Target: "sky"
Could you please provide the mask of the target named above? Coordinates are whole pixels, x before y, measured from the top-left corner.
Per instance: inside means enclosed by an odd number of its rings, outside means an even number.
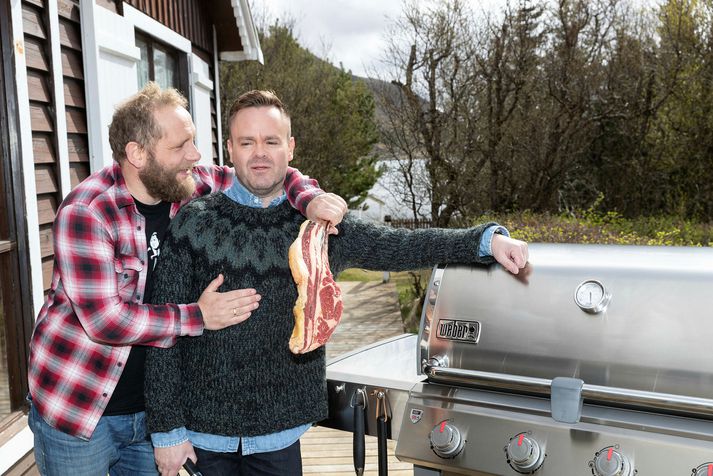
[[[301,45],[337,66],[341,64],[357,76],[372,76],[385,68],[379,60],[383,57],[386,47],[386,36],[389,26],[402,12],[403,0],[259,0],[251,3],[251,8],[255,17],[268,15],[270,18],[295,19],[294,33]],[[505,4],[505,0],[466,0],[477,11],[483,9],[497,11]]]
[[[348,70],[359,76],[373,76],[372,72],[378,72],[384,69],[384,65],[377,60],[383,56],[386,45],[386,34],[388,25],[401,14],[403,0],[255,0],[250,3],[256,21],[263,17],[295,20],[294,32],[300,44],[319,56],[338,66],[340,63]],[[506,0],[467,0],[475,11],[489,11],[494,14],[500,11],[505,4]],[[653,0],[634,0],[636,2],[647,3]]]
[[[263,3],[272,18],[295,19],[294,32],[300,44],[319,56],[328,60],[338,66],[341,62],[345,68],[360,76],[367,76],[367,72],[379,65],[372,60],[381,55],[385,48],[384,35],[390,20],[397,17],[401,11],[401,1],[397,0],[263,0],[263,2],[253,2],[253,14],[259,16]]]

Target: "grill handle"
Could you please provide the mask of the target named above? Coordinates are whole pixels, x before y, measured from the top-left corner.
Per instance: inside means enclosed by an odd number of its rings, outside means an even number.
[[[649,410],[653,409],[696,416],[713,416],[713,400],[679,395],[585,384],[584,383],[581,394],[584,399],[589,401],[639,407]],[[539,394],[545,396],[551,396],[551,380],[547,379],[479,371],[438,367],[425,363],[423,367],[423,373],[435,381],[466,386]]]
[[[388,476],[387,443],[387,424],[384,416],[379,416],[376,421],[377,429],[377,446],[378,450],[377,454],[378,462],[378,476]]]
[[[353,439],[353,455],[355,474],[359,476],[363,475],[365,464],[365,422],[367,397],[364,389],[358,388],[355,392],[353,398],[353,424],[354,428]]]

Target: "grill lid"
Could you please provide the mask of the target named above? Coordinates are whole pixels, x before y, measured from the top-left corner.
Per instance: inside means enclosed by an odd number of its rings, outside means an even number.
[[[434,268],[427,292],[419,336],[419,359],[421,368],[431,380],[536,393],[548,393],[550,380],[561,376],[584,380],[584,398],[713,415],[713,369],[710,360],[713,323],[709,316],[713,307],[713,249],[704,248],[534,244],[530,246],[529,276],[514,277],[497,265],[486,267],[442,266]]]

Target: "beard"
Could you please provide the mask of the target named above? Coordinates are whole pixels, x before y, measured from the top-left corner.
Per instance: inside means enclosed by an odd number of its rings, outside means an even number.
[[[139,172],[139,177],[149,194],[153,197],[160,200],[168,202],[180,202],[190,197],[195,190],[195,182],[192,176],[181,182],[176,179],[176,175],[187,167],[169,169],[165,168],[157,162],[153,153],[149,153],[149,155],[146,167]]]

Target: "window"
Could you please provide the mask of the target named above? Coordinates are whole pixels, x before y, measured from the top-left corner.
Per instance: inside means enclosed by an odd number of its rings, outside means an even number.
[[[187,75],[187,61],[184,54],[180,54],[177,50],[146,35],[136,34],[136,45],[140,49],[141,59],[137,66],[138,87],[142,88],[148,81],[155,81],[163,88],[172,87],[177,89],[186,95]]]

